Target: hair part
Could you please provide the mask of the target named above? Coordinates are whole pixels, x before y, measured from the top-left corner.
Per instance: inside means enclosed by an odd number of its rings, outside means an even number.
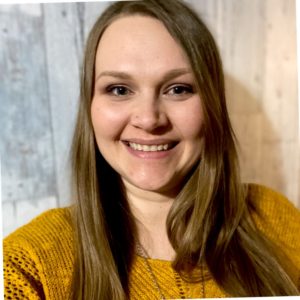
[[[222,65],[216,44],[211,34],[205,25],[187,5],[175,0],[171,4],[164,0],[123,1],[111,4],[96,22],[89,35],[86,47],[82,70],[79,111],[72,146],[73,190],[77,201],[74,210],[75,245],[76,258],[73,283],[72,299],[106,299],[119,300],[129,298],[128,278],[135,250],[136,227],[125,196],[119,175],[108,165],[97,148],[91,120],[90,109],[94,90],[95,70],[95,61],[98,44],[105,29],[115,20],[123,16],[142,15],[159,19],[185,52],[194,73],[203,108],[204,118],[204,144],[200,162],[175,200],[167,219],[168,237],[177,254],[172,266],[180,273],[189,275],[192,269],[202,264],[206,265],[210,273],[218,284],[231,296],[249,296],[296,295],[297,290],[280,264],[275,258],[275,252],[269,242],[256,229],[250,215],[249,206],[246,200],[247,189],[241,183],[234,135],[227,112]]]

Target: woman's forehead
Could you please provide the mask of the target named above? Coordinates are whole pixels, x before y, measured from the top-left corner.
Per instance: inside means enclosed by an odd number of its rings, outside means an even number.
[[[96,57],[96,70],[104,70],[113,68],[132,67],[147,68],[154,69],[155,67],[162,68],[177,68],[190,67],[185,54],[181,47],[170,34],[162,22],[152,17],[136,15],[119,18],[109,25],[101,37],[98,47]]]

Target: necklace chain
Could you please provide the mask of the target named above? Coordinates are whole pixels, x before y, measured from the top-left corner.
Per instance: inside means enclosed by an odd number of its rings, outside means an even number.
[[[144,261],[146,265],[148,272],[152,278],[152,280],[160,296],[160,298],[165,300],[166,299],[161,289],[156,277],[148,260],[149,256],[143,246],[139,243],[137,245],[137,250],[138,254],[140,254]]]
[[[150,275],[155,287],[159,294],[160,298],[161,299],[165,300],[166,298],[163,293],[161,288],[150,264],[148,260],[149,256],[147,252],[143,246],[138,242],[136,246],[137,254],[139,254],[143,259],[145,263],[147,270]],[[181,281],[180,275],[174,270],[173,269],[175,276],[175,281],[180,293],[181,299],[186,299],[185,294],[182,286],[180,281]],[[201,281],[202,279],[201,286],[201,290],[202,298],[205,298],[205,292],[204,279],[203,268],[201,264]]]

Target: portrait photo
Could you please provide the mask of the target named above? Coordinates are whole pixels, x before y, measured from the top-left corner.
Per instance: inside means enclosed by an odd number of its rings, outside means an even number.
[[[0,142],[5,299],[181,299],[300,295],[300,159],[296,11],[296,0],[142,0],[138,1],[114,1],[0,4]]]

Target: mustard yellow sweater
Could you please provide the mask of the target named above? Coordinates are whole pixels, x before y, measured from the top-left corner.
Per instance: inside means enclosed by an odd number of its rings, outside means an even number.
[[[47,211],[13,233],[4,240],[4,265],[5,299],[28,299],[32,300],[39,299],[53,299],[67,300],[70,290],[71,278],[74,260],[74,253],[72,241],[72,229],[69,208],[60,208]],[[272,190],[256,185],[250,185],[249,193],[260,209],[261,217],[255,216],[258,227],[288,255],[295,267],[295,279],[300,290],[300,212],[285,198]],[[180,298],[179,284],[188,298],[199,298],[203,296],[203,290],[206,298],[223,297],[227,296],[216,284],[213,279],[209,279],[204,282],[204,286],[199,283],[195,284],[187,283],[178,278],[171,267],[171,263],[163,260],[149,259],[149,263],[165,296],[170,299]],[[159,299],[158,294],[143,258],[136,255],[130,278],[130,299]]]

